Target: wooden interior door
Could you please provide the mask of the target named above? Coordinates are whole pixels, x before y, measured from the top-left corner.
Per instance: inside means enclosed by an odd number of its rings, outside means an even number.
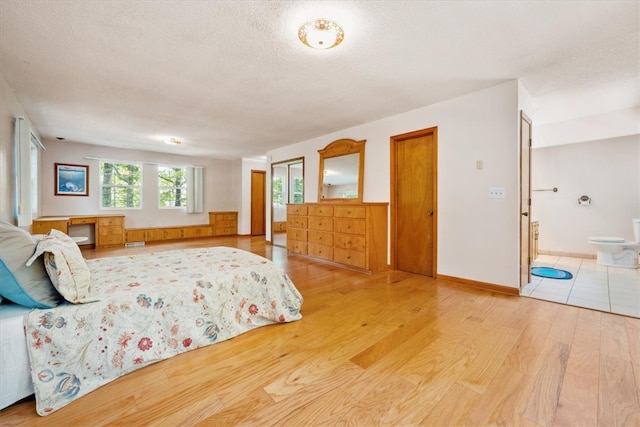
[[[264,235],[266,231],[266,171],[251,170],[251,235],[253,236]]]
[[[520,130],[520,192],[521,196],[520,201],[520,210],[521,214],[520,219],[520,290],[531,281],[531,243],[530,238],[531,234],[531,154],[532,132],[532,123],[525,113],[521,111]]]
[[[391,138],[391,231],[392,268],[436,278],[437,251],[437,128],[427,129],[397,136]]]

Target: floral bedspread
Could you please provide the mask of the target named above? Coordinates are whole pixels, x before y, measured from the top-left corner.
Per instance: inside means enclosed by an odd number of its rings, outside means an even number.
[[[275,323],[299,320],[303,298],[283,270],[271,261],[242,250],[224,247],[182,250],[90,260],[86,261],[91,273],[92,293],[99,301],[82,304],[67,304],[51,309],[34,310],[24,318],[38,414],[46,415],[99,387],[129,372],[180,353],[225,340],[257,327]]]

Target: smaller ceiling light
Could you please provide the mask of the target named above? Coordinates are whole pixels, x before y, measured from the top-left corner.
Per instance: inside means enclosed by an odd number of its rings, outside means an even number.
[[[170,145],[181,145],[182,143],[183,142],[176,138],[168,138],[164,139],[165,144]]]
[[[304,23],[299,29],[298,36],[302,43],[314,49],[330,49],[340,44],[344,38],[344,32],[340,25],[328,19],[321,18]]]

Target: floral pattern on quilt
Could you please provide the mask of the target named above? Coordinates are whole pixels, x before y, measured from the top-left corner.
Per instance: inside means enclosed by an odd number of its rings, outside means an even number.
[[[223,247],[213,247],[90,260],[86,262],[91,272],[92,294],[99,301],[75,305],[67,304],[52,309],[34,310],[24,317],[38,414],[46,415],[99,387],[129,372],[189,350],[226,340],[260,326],[299,320],[303,298],[284,271],[270,260],[242,250]]]

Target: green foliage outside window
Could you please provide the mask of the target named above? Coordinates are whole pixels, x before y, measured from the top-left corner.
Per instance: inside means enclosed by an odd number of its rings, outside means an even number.
[[[294,178],[293,183],[293,203],[303,203],[303,180],[300,178]]]
[[[138,164],[118,163],[100,162],[101,207],[106,208],[141,208],[142,176],[142,166]]]
[[[284,195],[283,182],[283,178],[279,176],[273,178],[273,184],[272,188],[273,196],[272,194],[273,200],[273,204],[277,206],[284,206]]]
[[[159,195],[159,205],[161,208],[172,207],[186,207],[187,203],[187,193],[186,172],[186,168],[159,166],[158,169]]]

